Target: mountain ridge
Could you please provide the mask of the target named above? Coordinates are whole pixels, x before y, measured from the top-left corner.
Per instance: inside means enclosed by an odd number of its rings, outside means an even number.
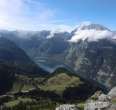
[[[115,37],[115,32],[112,31],[105,27],[98,24],[95,24],[91,23],[93,24],[82,25],[78,33],[78,26],[76,33],[78,35],[75,35],[75,30],[70,33],[58,33],[53,35],[55,36],[48,39],[47,36],[51,33],[44,31],[41,32],[44,34],[37,32],[36,35],[32,36],[30,35],[29,39],[23,39],[13,34],[14,37],[12,39],[12,34],[2,34],[0,35],[6,37],[14,42],[28,54],[33,61],[37,64],[42,64],[44,68],[45,67],[52,67],[52,65],[55,65],[56,67],[61,64],[65,64],[69,66],[74,70],[75,70],[77,74],[81,74],[84,77],[88,78],[93,79],[101,83],[106,85],[111,88],[112,87],[116,85],[113,81],[113,80],[116,76],[115,69],[116,62],[115,57],[115,46],[116,42]],[[70,40],[75,36],[76,36],[75,42],[70,42]],[[85,34],[81,34],[80,31],[84,33]],[[86,33],[85,31],[87,31],[87,35]]]

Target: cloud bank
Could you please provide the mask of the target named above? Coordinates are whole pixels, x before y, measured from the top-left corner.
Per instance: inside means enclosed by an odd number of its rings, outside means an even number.
[[[111,37],[113,34],[113,33],[106,30],[107,31],[90,30],[81,30],[77,32],[76,32],[74,36],[72,37],[70,41],[73,42],[77,42],[81,39],[84,40],[88,39],[88,41],[97,41],[97,40]]]
[[[114,33],[105,27],[101,25],[97,24],[94,24],[90,22],[85,22],[87,23],[81,23],[81,26],[80,24],[76,30],[75,30],[74,34],[70,40],[68,41],[73,42],[78,42],[80,39],[84,41],[85,40],[87,39],[89,41],[96,41],[101,39],[108,38],[109,39],[110,38],[114,38]]]
[[[0,29],[8,29],[15,30],[13,29],[22,30],[35,30],[50,29],[54,27],[54,28],[61,27],[61,24],[60,26],[56,24],[51,23],[51,21],[54,21],[55,11],[54,11],[48,7],[43,3],[38,0],[0,0]],[[69,29],[69,26],[62,26],[68,29],[67,30]]]

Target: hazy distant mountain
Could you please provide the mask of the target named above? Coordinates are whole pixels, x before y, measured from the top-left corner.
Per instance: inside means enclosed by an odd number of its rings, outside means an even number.
[[[44,59],[42,58],[52,59],[46,62],[50,63],[48,64],[52,63],[52,60],[55,60],[58,62],[64,61],[65,55],[67,53],[63,52],[66,51],[69,46],[69,43],[66,41],[69,40],[71,38],[71,34],[67,32],[54,32],[46,31],[30,32],[26,32],[14,31],[8,32],[10,31],[4,31],[0,32],[0,34],[1,36],[11,40],[26,52],[37,64],[42,60]],[[54,63],[55,61],[53,61],[53,63],[54,64],[56,63]],[[51,56],[52,54],[52,58]],[[57,63],[55,64],[57,65]]]

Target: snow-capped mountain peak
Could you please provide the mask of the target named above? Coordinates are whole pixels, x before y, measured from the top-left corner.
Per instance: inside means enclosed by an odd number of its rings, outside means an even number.
[[[78,28],[78,30],[94,30],[92,29],[97,30],[107,30],[111,31],[109,29],[99,24],[95,24],[90,22],[86,23],[81,23]]]
[[[114,34],[114,33],[107,28],[103,26],[98,24],[88,23],[83,23],[79,25],[77,29],[76,28],[74,32],[73,30],[73,35],[71,39],[68,41],[73,42],[78,42],[80,40],[84,40],[88,39],[88,41],[96,41],[100,39],[109,38],[113,38]]]

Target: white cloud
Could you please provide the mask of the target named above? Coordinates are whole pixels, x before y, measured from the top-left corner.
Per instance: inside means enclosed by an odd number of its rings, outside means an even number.
[[[108,38],[113,38],[114,36],[114,32],[111,31],[107,28],[101,25],[92,23],[93,22],[82,22],[75,31],[73,36],[72,37],[69,41],[70,42],[78,42],[79,40],[83,40],[83,41],[87,39],[89,41],[95,41],[106,38],[110,39]]]
[[[71,31],[73,27],[66,25],[60,21],[55,19],[56,11],[48,7],[43,3],[42,3],[38,0],[0,0],[0,29],[17,30],[41,30],[45,29],[50,30],[57,30],[62,31],[64,30]],[[60,25],[61,24],[63,25]]]
[[[90,30],[77,30],[79,31],[75,32],[74,36],[70,39],[70,42],[78,42],[81,38],[83,40],[88,39],[88,41],[96,41],[100,39],[107,38],[109,38],[113,36],[113,33],[111,31],[105,30],[98,30],[92,29]]]
[[[67,25],[53,25],[49,27],[53,27],[53,28],[51,28],[51,32],[50,32],[50,35],[47,37],[48,39],[54,37],[54,35],[55,33],[64,33],[64,32],[69,32],[70,33],[71,31],[73,31],[74,28],[72,27]],[[55,27],[55,28],[54,28]]]
[[[43,24],[48,24],[50,20],[54,17],[54,13],[56,13],[50,9],[44,5],[45,4],[39,2],[39,0],[38,1],[30,0],[0,0],[0,28],[11,29],[22,29],[26,30],[25,29],[29,30],[34,29],[41,28]]]

